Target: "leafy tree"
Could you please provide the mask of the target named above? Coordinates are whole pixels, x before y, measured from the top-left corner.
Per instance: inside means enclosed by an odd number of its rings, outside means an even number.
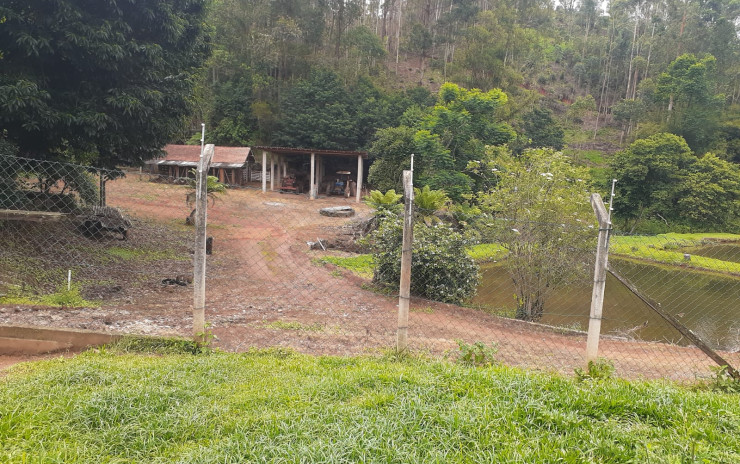
[[[320,69],[313,72],[308,80],[300,81],[287,92],[281,105],[282,116],[273,141],[277,145],[296,147],[350,150],[359,148],[356,132],[356,127],[347,91],[337,75],[332,71]]]
[[[707,153],[693,164],[678,189],[676,207],[680,213],[680,217],[702,227],[726,227],[737,218],[740,206],[740,167],[733,163],[728,162],[711,153]]]
[[[590,95],[585,96],[579,96],[568,108],[566,114],[566,123],[570,120],[578,123],[582,123],[585,116],[588,112],[596,110],[596,106],[595,99]]]
[[[508,252],[502,264],[508,271],[516,291],[516,318],[535,322],[543,316],[548,295],[554,288],[565,286],[588,275],[592,268],[589,257],[594,250],[596,234],[593,229],[594,216],[588,201],[588,172],[585,168],[573,166],[563,154],[549,149],[529,149],[517,157],[505,149],[490,149],[491,163],[498,166],[494,172],[497,179],[495,188],[478,195],[482,215],[475,224],[483,240],[500,243]]]
[[[536,108],[523,116],[523,123],[524,133],[531,141],[528,145],[531,147],[543,148],[548,147],[558,150],[562,149],[564,145],[564,132],[561,126],[552,119],[552,112],[544,108]]]
[[[498,120],[497,112],[507,100],[506,94],[497,89],[486,92],[476,89],[469,90],[447,82],[440,88],[436,106],[426,111],[412,107],[403,118],[414,124],[414,127],[401,126],[377,132],[375,141],[369,151],[375,161],[369,172],[369,181],[377,187],[400,188],[400,175],[403,169],[408,169],[410,153],[415,153],[415,183],[427,185],[432,189],[443,190],[454,200],[458,201],[474,190],[476,180],[468,173],[463,172],[470,161],[484,157],[486,145],[501,145],[512,139],[515,134],[511,128]]]
[[[281,103],[282,115],[273,140],[275,144],[297,147],[351,150],[364,148],[369,144],[377,129],[397,125],[401,115],[410,105],[415,104],[414,93],[384,93],[379,89],[365,76],[361,76],[351,85],[345,86],[337,74],[330,70],[322,69],[313,71],[308,80],[300,81],[287,91]]]
[[[370,157],[373,161],[368,173],[368,181],[372,186],[381,191],[394,190],[402,191],[403,187],[402,182],[402,171],[410,168],[410,154],[417,152],[414,136],[416,132],[413,128],[405,126],[399,126],[391,128],[381,129],[376,132],[374,141],[369,150]]]
[[[697,160],[685,140],[678,136],[666,133],[660,133],[645,139],[637,140],[625,150],[616,154],[612,160],[612,176],[618,180],[616,194],[614,201],[614,213],[623,223],[624,228],[634,232],[642,220],[648,217],[661,217],[665,220],[677,217],[676,204],[681,186]]]
[[[41,0],[6,0],[0,6],[0,18],[5,19],[0,29],[0,46],[3,72],[0,76],[0,124],[7,132],[8,139],[19,147],[19,155],[36,158],[57,158],[79,162],[94,162],[106,166],[135,163],[154,157],[166,143],[178,133],[183,119],[190,111],[189,101],[197,69],[206,57],[208,49],[204,25],[205,0],[147,0],[139,2],[102,2],[94,0],[63,0],[52,2]]]
[[[657,83],[656,98],[667,105],[667,126],[670,131],[684,138],[693,150],[702,153],[707,150],[714,139],[719,118],[724,102],[724,95],[715,95],[714,90],[714,78],[716,70],[716,60],[713,56],[708,55],[701,59],[691,54],[685,54],[680,56],[670,64],[667,70],[660,75]]]

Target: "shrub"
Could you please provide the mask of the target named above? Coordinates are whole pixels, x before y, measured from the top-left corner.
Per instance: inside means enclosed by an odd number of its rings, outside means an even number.
[[[615,371],[614,364],[609,360],[601,357],[594,360],[589,361],[586,370],[579,368],[574,369],[575,374],[578,381],[597,380],[607,380],[612,378]]]
[[[472,344],[468,344],[462,340],[456,340],[459,350],[457,361],[462,364],[475,367],[482,366],[490,366],[496,363],[495,357],[498,351],[498,344],[494,342],[489,345],[479,341]]]
[[[417,223],[414,227],[414,237],[411,276],[411,294],[449,303],[460,303],[474,296],[479,280],[479,267],[466,253],[467,240],[459,233],[442,224],[432,227]],[[371,234],[370,239],[375,264],[374,281],[383,284],[398,285],[400,278],[400,269],[403,227],[402,218],[395,215],[389,215],[381,218],[378,229]]]

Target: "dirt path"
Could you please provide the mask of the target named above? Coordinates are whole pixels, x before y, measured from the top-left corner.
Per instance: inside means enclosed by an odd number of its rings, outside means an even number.
[[[365,280],[335,266],[320,264],[317,259],[337,251],[309,250],[306,242],[337,237],[349,220],[318,215],[319,207],[346,205],[356,208],[360,216],[370,214],[366,206],[337,196],[310,201],[305,197],[243,188],[229,191],[208,210],[209,234],[214,237],[214,252],[208,263],[207,320],[211,322],[215,346],[239,352],[253,346],[289,346],[308,353],[353,354],[384,349],[395,345],[397,298],[370,291]],[[497,343],[501,361],[532,368],[568,372],[584,363],[585,334],[493,316],[473,309],[414,299],[409,324],[409,341],[413,348],[438,354],[456,350],[457,341]],[[124,333],[190,335],[191,329],[192,287],[163,286],[159,279],[151,278],[104,301],[100,308],[58,309],[18,305],[0,308],[0,322],[75,327]],[[600,353],[614,361],[620,375],[627,377],[666,377],[687,381],[706,374],[711,362],[695,349],[663,344],[603,338]],[[183,223],[190,211],[185,202],[186,187],[152,183],[132,173],[126,178],[108,184],[108,204],[122,208],[133,217],[166,226],[165,230],[192,233]],[[136,241],[137,230],[132,230],[130,241]]]

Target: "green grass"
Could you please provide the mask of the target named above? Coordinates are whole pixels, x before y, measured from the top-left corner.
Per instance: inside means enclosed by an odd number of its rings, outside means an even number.
[[[352,257],[326,256],[316,259],[315,262],[319,264],[329,263],[348,270],[361,277],[369,279],[373,278],[374,262],[371,254],[361,254]]]
[[[5,304],[16,304],[39,305],[54,307],[98,307],[101,303],[97,301],[86,300],[80,293],[80,289],[79,285],[74,285],[68,290],[65,284],[58,287],[56,292],[43,295],[31,295],[25,294],[19,287],[11,287],[5,295],[0,296],[0,303]]]
[[[702,256],[692,253],[692,249],[713,242],[740,242],[740,235],[723,233],[699,233],[689,234],[669,233],[651,236],[612,236],[610,243],[610,253],[634,259],[646,260],[669,265],[683,265],[696,268],[727,273],[740,273],[740,263]],[[505,259],[507,251],[499,244],[479,244],[468,249],[468,255],[477,261],[481,263]],[[685,252],[691,254],[691,261],[685,261],[684,257]]]
[[[665,383],[577,380],[496,366],[480,368],[420,359],[310,357],[283,351],[257,351],[245,354],[164,355],[118,354],[108,350],[18,366],[0,380],[0,463],[247,463],[352,462],[445,463],[499,462],[503,463],[586,462],[615,463],[740,463],[740,400],[737,395],[691,390]]]
[[[468,248],[467,251],[468,256],[480,263],[487,262],[504,258],[507,253],[507,250],[499,244],[493,243],[483,243]]]
[[[571,148],[567,148],[562,151],[576,162],[580,164],[591,166],[597,166],[602,167],[606,165],[607,161],[601,151],[597,150],[586,150]]]
[[[740,263],[711,258],[692,254],[690,262],[684,260],[684,253],[690,253],[691,249],[713,241],[740,241],[740,235],[719,233],[713,234],[682,234],[671,233],[652,236],[615,236],[611,238],[610,247],[610,253],[632,258],[647,260],[670,265],[684,265],[707,270],[730,273],[740,273]]]
[[[270,329],[279,330],[288,330],[299,331],[318,332],[324,330],[324,326],[320,323],[306,324],[296,321],[285,321],[278,320],[264,323],[261,327]]]

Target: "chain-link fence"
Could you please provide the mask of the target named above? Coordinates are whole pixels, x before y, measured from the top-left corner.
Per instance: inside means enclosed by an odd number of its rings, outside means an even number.
[[[193,242],[191,182],[130,171],[118,179],[116,173],[63,164],[13,158],[2,160],[0,192],[0,322],[4,324],[42,325],[149,334],[191,335],[193,292],[191,283]],[[208,229],[213,253],[208,256],[206,314],[216,345],[228,350],[244,350],[253,346],[284,346],[311,353],[348,354],[383,351],[397,346],[400,262],[402,251],[402,206],[357,203],[345,195],[327,195],[324,189],[315,201],[290,189],[261,192],[262,182],[249,183],[212,196],[208,206]],[[461,344],[485,343],[503,363],[537,369],[569,372],[584,365],[598,227],[479,217],[474,231],[451,213],[416,208],[407,331],[409,348],[439,356],[458,353]],[[691,379],[708,374],[713,362],[660,313],[667,313],[732,364],[739,364],[740,324],[735,307],[740,291],[740,246],[729,235],[690,240],[683,236],[632,237],[612,235],[606,289],[599,354],[615,363],[618,375]],[[101,207],[101,174],[105,183],[105,207]]]
[[[187,228],[161,214],[165,209],[151,201],[157,198],[156,189],[147,189],[148,182],[138,183],[138,177],[122,178],[123,171],[98,169],[65,163],[6,157],[0,160],[0,322],[6,324],[28,324],[139,332],[159,332],[138,310],[142,304],[166,306],[177,302],[181,308],[185,300],[172,298],[170,282],[186,285],[192,278],[192,232]],[[118,207],[121,198],[126,198],[126,208]],[[181,191],[184,203],[185,188],[179,185],[178,195]],[[161,319],[162,315],[152,312],[151,319]],[[110,197],[107,188],[110,184],[115,186]]]

